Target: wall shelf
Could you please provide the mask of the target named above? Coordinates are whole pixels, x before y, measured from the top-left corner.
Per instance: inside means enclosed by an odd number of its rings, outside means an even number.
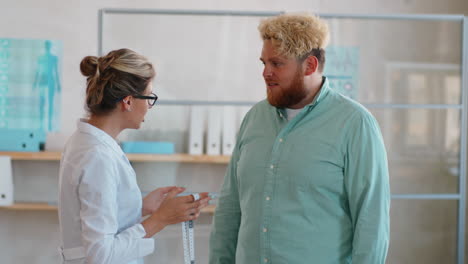
[[[45,203],[15,203],[15,204],[8,206],[0,206],[0,209],[14,210],[21,211],[53,211],[57,210],[57,206],[52,205]]]
[[[170,162],[193,163],[223,164],[228,164],[231,156],[221,155],[217,156],[211,155],[201,155],[179,154],[169,154],[165,155],[159,154],[127,154],[128,159],[133,162]],[[0,152],[0,156],[10,156],[12,160],[25,161],[59,161],[61,157],[61,152],[51,152],[47,151],[45,152]]]
[[[16,203],[10,206],[0,206],[0,209],[10,210],[21,211],[55,211],[57,210],[57,206],[46,203]],[[215,209],[217,205],[208,205],[208,206],[202,209],[201,212],[203,213],[214,214]]]

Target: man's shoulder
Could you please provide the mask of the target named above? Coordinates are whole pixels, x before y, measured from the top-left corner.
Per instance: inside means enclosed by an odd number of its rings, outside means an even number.
[[[339,112],[347,114],[350,117],[354,117],[360,119],[364,118],[365,119],[369,118],[373,119],[374,118],[370,111],[367,108],[357,101],[339,93],[333,90],[331,98],[333,107],[338,107],[339,111]]]
[[[246,118],[248,116],[254,116],[263,113],[271,111],[274,107],[270,105],[266,98],[263,100],[258,102],[253,105],[246,114]]]
[[[270,105],[267,99],[263,99],[265,100],[262,100],[253,105],[252,109],[263,110],[272,108],[273,106]]]

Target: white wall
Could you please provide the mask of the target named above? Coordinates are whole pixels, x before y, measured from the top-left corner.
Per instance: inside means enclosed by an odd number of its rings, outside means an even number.
[[[97,13],[100,8],[150,8],[173,9],[280,11],[309,11],[325,13],[444,13],[468,15],[468,1],[464,0],[397,0],[393,1],[375,0],[338,1],[328,0],[292,0],[288,1],[268,0],[248,0],[226,1],[213,0],[185,1],[181,0],[139,1],[93,1],[89,0],[75,1],[43,0],[45,1],[19,0],[13,1],[1,0],[0,9],[0,37],[50,39],[62,40],[64,44],[62,115],[61,119],[62,131],[48,135],[47,150],[61,150],[64,142],[75,128],[75,121],[84,114],[83,106],[85,82],[79,71],[79,62],[84,56],[97,53]],[[0,210],[0,263],[56,263],[57,259],[55,248],[58,244],[58,223],[55,212],[17,212]],[[145,191],[164,185],[177,184],[189,187],[195,191],[203,190],[217,191],[222,181],[224,166],[218,165],[136,164],[135,168],[139,177],[140,186]],[[13,163],[16,196],[16,200],[35,201],[52,201],[56,198],[58,166],[58,162],[26,162],[22,161]],[[149,258],[148,263],[181,263],[181,248],[176,246],[179,228],[174,228],[163,232],[158,238],[159,250]],[[200,234],[197,246],[197,254],[200,258],[200,263],[206,263],[207,236],[210,220],[205,218],[200,221]],[[417,254],[422,254],[424,248],[416,238],[413,244],[404,244],[404,237],[397,238],[394,248],[390,252],[394,260],[398,260],[403,248],[411,248]],[[400,201],[395,203],[396,208],[412,212],[418,217],[424,216],[428,212],[419,208],[426,208],[428,203],[405,203]],[[424,232],[426,222],[418,222],[406,223],[403,216],[396,215],[397,220],[391,227],[404,230],[419,229]],[[448,232],[453,237],[454,227],[448,223],[438,221],[436,227],[441,236]],[[410,262],[390,262],[393,263],[429,263],[430,259],[416,257]],[[440,215],[453,217],[442,204],[435,212]],[[445,263],[444,256],[438,255],[434,263]],[[434,243],[428,239],[422,244]],[[257,57],[252,60],[257,62]]]

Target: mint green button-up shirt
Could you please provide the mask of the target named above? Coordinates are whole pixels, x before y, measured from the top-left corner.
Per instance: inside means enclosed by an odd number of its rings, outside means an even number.
[[[256,104],[245,117],[239,131],[236,146],[226,173],[214,219],[210,242],[210,264],[251,264],[255,263],[296,264],[312,263],[317,264],[385,264],[389,240],[389,213],[390,197],[387,160],[383,140],[376,120],[364,107],[332,90],[326,80],[316,98],[291,120],[287,120],[286,111],[273,107],[266,100]]]

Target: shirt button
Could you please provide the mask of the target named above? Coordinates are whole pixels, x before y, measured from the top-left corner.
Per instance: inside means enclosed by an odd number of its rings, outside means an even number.
[[[267,228],[263,228],[263,231],[264,233],[268,231]]]
[[[270,167],[272,170],[274,167],[273,163]]]
[[[283,142],[283,139],[281,138],[280,137],[279,142]]]
[[[267,263],[268,261],[268,259],[266,258],[264,258],[264,262]]]
[[[266,200],[269,201],[270,199],[269,195],[268,197],[267,195]]]

